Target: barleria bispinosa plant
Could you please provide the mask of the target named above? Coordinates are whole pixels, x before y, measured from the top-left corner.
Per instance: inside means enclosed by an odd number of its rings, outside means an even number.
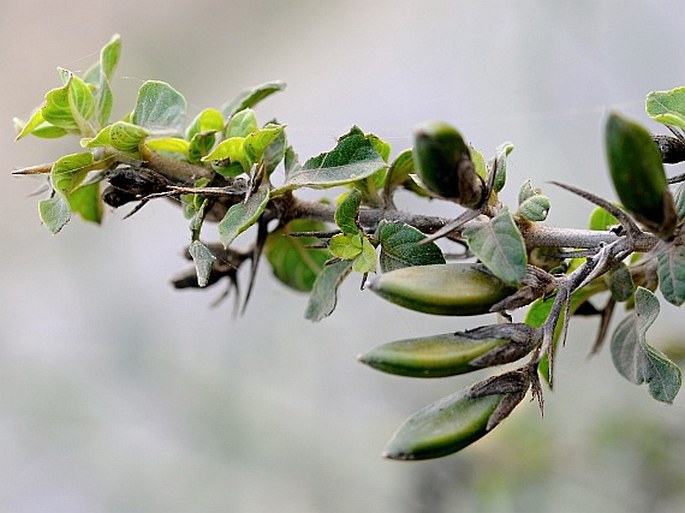
[[[581,315],[597,316],[599,328],[592,352],[600,350],[619,302],[627,310],[610,337],[610,352],[617,371],[634,384],[647,384],[649,394],[658,401],[672,403],[681,385],[681,371],[668,357],[647,343],[647,333],[660,311],[657,287],[665,300],[680,307],[685,299],[685,175],[667,177],[663,166],[685,160],[685,87],[647,95],[647,114],[665,126],[671,134],[654,136],[640,125],[612,112],[604,129],[608,168],[620,205],[568,184],[552,183],[596,205],[586,229],[558,228],[544,224],[551,202],[529,180],[520,186],[517,205],[502,205],[499,195],[506,183],[507,159],[514,145],[504,142],[489,161],[450,124],[434,120],[418,127],[413,146],[392,157],[389,143],[356,127],[340,137],[334,148],[302,162],[288,142],[286,125],[274,120],[259,124],[253,106],[286,86],[278,81],[247,89],[221,108],[205,108],[187,125],[185,98],[167,83],[149,80],[141,85],[133,110],[119,121],[110,122],[113,96],[109,83],[121,50],[117,35],[102,49],[99,61],[82,76],[60,68],[61,86],[46,93],[44,102],[26,122],[15,119],[20,139],[28,135],[45,138],[78,135],[81,149],[52,163],[16,170],[15,175],[45,174],[50,192],[39,204],[40,221],[55,235],[74,215],[100,224],[105,208],[134,204],[127,218],[152,200],[167,198],[179,204],[190,225],[187,257],[195,266],[172,281],[177,288],[206,287],[222,282],[239,297],[239,268],[249,266],[249,285],[242,295],[245,305],[263,255],[277,278],[287,286],[310,294],[305,317],[318,322],[333,312],[339,285],[354,272],[377,295],[404,308],[436,315],[469,316],[496,314],[497,320],[476,329],[389,342],[360,355],[360,361],[378,370],[398,375],[428,378],[450,376],[508,364],[506,370],[429,405],[408,418],[391,438],[384,455],[394,459],[427,459],[454,453],[485,435],[510,414],[529,392],[543,406],[542,380],[552,386],[555,355],[564,342],[570,317]],[[401,188],[427,200],[439,198],[461,206],[454,220],[397,210],[393,195]],[[299,188],[326,189],[343,187],[337,202],[307,201],[297,197]],[[216,223],[217,244],[202,240],[204,223]],[[248,249],[234,248],[234,241],[251,226],[257,226],[242,237],[252,239]],[[449,264],[437,239],[460,250]],[[523,322],[514,322],[509,312],[526,307]]]

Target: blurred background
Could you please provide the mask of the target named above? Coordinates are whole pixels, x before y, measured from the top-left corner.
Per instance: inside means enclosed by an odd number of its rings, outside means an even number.
[[[519,184],[529,178],[552,199],[551,224],[583,227],[592,206],[547,184],[550,178],[572,183],[614,198],[603,163],[602,124],[608,110],[616,109],[658,131],[643,112],[646,92],[685,84],[682,41],[685,13],[679,1],[581,0],[573,2],[392,0],[334,2],[250,0],[40,2],[0,0],[0,186],[2,246],[0,272],[0,510],[14,513],[369,512],[682,512],[685,508],[685,409],[682,394],[670,408],[658,403],[614,372],[607,349],[593,359],[586,358],[596,329],[595,321],[577,321],[558,360],[555,392],[548,392],[544,420],[533,404],[524,404],[489,437],[455,456],[421,463],[388,462],[380,456],[385,443],[402,420],[419,408],[488,374],[427,382],[384,375],[356,363],[355,355],[390,340],[473,327],[490,320],[438,318],[395,308],[347,280],[335,315],[315,325],[303,319],[306,297],[283,288],[263,266],[247,314],[234,319],[230,300],[211,307],[222,291],[175,292],[168,279],[187,265],[181,251],[190,238],[186,221],[173,205],[157,202],[126,221],[122,212],[109,212],[101,228],[74,220],[55,238],[40,224],[34,192],[40,181],[10,177],[12,169],[49,161],[78,149],[77,139],[13,141],[12,116],[27,118],[47,90],[60,85],[56,66],[84,72],[113,33],[121,33],[124,47],[114,83],[115,119],[131,109],[138,86],[146,79],[166,80],[187,96],[190,118],[205,107],[219,107],[243,88],[274,79],[286,80],[289,87],[257,108],[262,122],[274,117],[289,125],[289,137],[302,159],[329,149],[353,123],[392,142],[394,154],[410,146],[413,126],[436,117],[453,123],[487,156],[503,141],[513,141],[507,198],[515,199]],[[649,339],[657,348],[683,348],[683,322],[676,309],[665,305]],[[448,204],[410,205],[444,215],[455,214]]]

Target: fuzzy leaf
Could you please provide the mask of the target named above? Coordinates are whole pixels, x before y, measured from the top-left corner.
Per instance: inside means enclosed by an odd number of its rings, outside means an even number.
[[[169,154],[176,158],[180,157],[187,159],[189,155],[190,143],[186,139],[171,137],[165,138],[154,138],[145,140],[145,145],[151,150],[158,153]]]
[[[285,184],[286,189],[305,187],[320,189],[351,183],[368,177],[388,166],[361,130],[357,127],[353,127],[350,132],[340,138],[335,148],[310,159],[302,166],[290,172],[287,177]]]
[[[53,197],[42,201],[39,204],[39,214],[42,222],[50,231],[53,235],[58,233],[70,219],[70,208],[66,199],[60,195],[54,195]]]
[[[404,267],[420,265],[441,264],[446,263],[443,253],[435,243],[420,245],[419,243],[427,237],[420,230],[401,222],[390,222],[382,219],[378,228],[378,238],[381,246],[380,263],[382,272],[387,272]]]
[[[94,138],[81,140],[81,145],[85,148],[92,148],[106,146],[111,147],[118,151],[133,154],[137,154],[141,142],[149,135],[146,130],[134,124],[123,121],[119,121],[102,129]]]
[[[650,395],[656,400],[667,403],[672,403],[679,390],[682,383],[682,377],[680,369],[662,353],[649,345],[646,340],[646,332],[657,317],[660,309],[658,300],[654,294],[647,289],[639,287],[635,294],[635,310],[617,326],[611,341],[611,351],[614,364],[619,373],[632,383],[637,384],[647,383]]]
[[[51,90],[45,96],[45,103],[40,110],[43,119],[53,125],[66,130],[78,130],[88,134],[87,121],[93,116],[95,109],[95,104],[93,96],[88,86],[79,78],[69,71],[61,70],[66,80],[62,87]]]
[[[668,91],[657,91],[649,93],[646,100],[646,110],[648,115],[653,119],[658,122],[666,125],[677,126],[681,128],[685,128],[685,87],[679,87]]]
[[[546,196],[540,195],[534,195],[521,203],[516,213],[528,221],[540,222],[545,220],[548,215],[550,207],[550,201]]]
[[[352,261],[346,260],[340,260],[340,261],[326,265],[319,274],[314,283],[305,314],[306,319],[316,322],[320,321],[331,314],[334,310],[337,302],[337,291],[339,286],[350,273],[352,268]]]
[[[244,90],[239,93],[236,98],[223,107],[222,111],[224,118],[229,118],[241,110],[252,107],[267,97],[276,92],[284,90],[286,86],[285,82],[281,81],[269,82],[250,88]]]
[[[201,159],[204,162],[211,162],[215,167],[218,172],[224,176],[236,176],[244,172],[248,172],[250,168],[250,164],[245,154],[244,148],[245,138],[241,137],[232,137],[222,141],[207,155]]]
[[[251,195],[246,202],[242,202],[231,206],[218,226],[219,238],[224,247],[228,247],[238,235],[245,231],[256,222],[264,211],[269,200],[270,195],[268,188],[262,188]]]
[[[189,247],[189,253],[191,256],[195,265],[199,287],[204,287],[208,285],[213,264],[216,259],[216,257],[207,246],[198,240],[194,240]]]
[[[509,142],[505,142],[498,146],[496,149],[495,161],[497,166],[494,184],[494,188],[495,192],[500,192],[503,188],[506,182],[507,158],[508,156],[514,148],[513,144]]]
[[[360,232],[357,222],[358,221],[359,209],[361,205],[362,195],[358,190],[354,190],[347,194],[336,210],[334,217],[334,221],[344,234],[350,235],[354,235]]]
[[[377,257],[376,250],[367,237],[362,237],[362,246],[361,253],[353,260],[353,271],[364,274],[376,271],[377,265]]]
[[[609,286],[609,289],[614,300],[618,302],[623,302],[629,300],[632,296],[635,290],[635,286],[630,271],[625,263],[621,262],[605,276]]]
[[[132,123],[144,128],[150,132],[163,133],[182,133],[185,122],[186,112],[186,99],[170,85],[164,82],[151,80],[146,82],[139,88],[135,109],[131,118]]]
[[[386,175],[384,187],[384,193],[387,196],[396,188],[404,183],[408,179],[410,174],[414,172],[414,164],[412,150],[408,149],[399,154],[392,163]]]
[[[256,163],[260,161],[268,146],[278,138],[283,133],[285,126],[281,125],[269,124],[263,128],[251,133],[245,137],[244,148],[245,155],[249,162]]]
[[[316,243],[318,239],[311,237],[293,237],[289,235],[294,232],[310,232],[323,231],[327,225],[320,222],[303,219],[298,219],[292,221],[285,226],[279,228],[268,235],[264,249],[265,255],[271,266],[274,274],[282,283],[298,291],[308,292],[312,290],[315,280],[323,268],[325,263],[330,257],[330,253],[325,249],[312,249],[307,247]]]
[[[238,137],[245,137],[250,134],[257,131],[259,128],[255,112],[251,109],[243,109],[232,116],[229,121],[226,128],[225,133],[225,138]]]
[[[685,246],[674,246],[670,247],[658,256],[658,265],[659,287],[665,299],[676,306],[681,306],[685,301]]]
[[[209,108],[203,110],[196,116],[187,129],[185,135],[187,140],[191,140],[198,134],[205,132],[219,132],[223,130],[224,126],[223,118],[220,112],[215,109]]]
[[[362,236],[358,233],[356,234],[338,234],[332,237],[329,244],[329,250],[332,255],[343,260],[353,260],[362,253],[363,247],[363,243]]]
[[[524,242],[511,214],[507,209],[503,209],[500,213],[487,222],[464,231],[470,249],[494,275],[507,284],[516,285],[522,281],[526,274],[527,257]]]
[[[68,198],[72,191],[83,181],[89,170],[89,166],[93,163],[93,155],[89,152],[80,153],[64,156],[57,160],[53,165],[51,171],[51,179],[53,187],[57,192],[66,198]]]

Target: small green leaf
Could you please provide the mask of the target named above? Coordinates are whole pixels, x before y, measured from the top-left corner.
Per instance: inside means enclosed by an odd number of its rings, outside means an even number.
[[[169,154],[174,157],[180,157],[187,159],[189,155],[190,143],[186,139],[169,137],[167,138],[155,138],[147,139],[144,144],[151,150],[158,153]]]
[[[253,107],[262,100],[276,92],[284,90],[286,86],[285,82],[279,81],[273,81],[250,88],[244,90],[239,93],[236,98],[223,107],[222,111],[224,118],[228,119],[236,113],[244,109]]]
[[[64,156],[57,160],[53,165],[51,171],[51,179],[53,187],[58,193],[67,198],[75,188],[79,186],[86,176],[93,162],[93,155],[89,152],[80,153]]]
[[[255,112],[251,109],[244,109],[234,114],[230,119],[226,127],[225,134],[225,138],[238,137],[245,137],[250,134],[257,131],[259,127]]]
[[[480,176],[482,180],[486,180],[487,176],[487,165],[485,159],[483,155],[480,151],[473,147],[469,145],[469,150],[471,158],[474,166],[474,170],[478,176]]]
[[[273,142],[283,133],[285,126],[269,124],[269,125],[250,134],[245,137],[244,148],[244,152],[247,159],[252,163],[256,163],[260,161],[268,146]]]
[[[423,244],[419,243],[427,237],[420,230],[401,222],[391,222],[381,219],[377,236],[381,246],[380,265],[382,272],[388,272],[399,268],[419,265],[442,264],[446,263],[443,253],[435,243]]]
[[[305,314],[306,319],[316,322],[320,321],[331,314],[334,310],[337,302],[337,292],[338,288],[344,280],[350,273],[352,268],[352,261],[346,260],[341,260],[334,263],[329,264],[324,267],[315,280],[310,296]]]
[[[362,193],[357,190],[351,190],[345,197],[336,210],[334,217],[335,224],[342,230],[343,234],[352,235],[358,234],[360,231],[358,224],[359,209],[361,205]]]
[[[261,158],[267,176],[270,176],[277,167],[284,159],[288,145],[287,137],[284,129],[278,135],[266,148],[263,153],[262,160]]]
[[[109,81],[111,78],[118,62],[121,46],[120,36],[116,33],[110,41],[101,49],[99,61],[87,71],[83,78],[86,83],[95,86],[94,96],[99,126],[104,127],[107,123],[112,109],[113,97]]]
[[[533,188],[530,180],[526,180],[522,185],[519,191],[518,196],[518,205],[521,206],[525,201],[538,194],[540,194],[540,191]]]
[[[411,149],[407,149],[399,154],[392,163],[386,175],[384,187],[384,194],[387,196],[391,195],[392,191],[404,183],[408,179],[410,174],[414,172],[414,163]]]
[[[180,93],[167,83],[159,81],[146,81],[139,89],[134,112],[131,119],[132,123],[146,129],[150,132],[163,133],[182,133],[186,115],[186,100]]]
[[[88,136],[90,131],[86,122],[94,115],[95,103],[90,89],[82,80],[66,70],[62,70],[67,82],[63,87],[54,89],[48,92],[45,97],[45,103],[40,110],[43,119],[53,125],[66,130],[77,130]]]
[[[58,233],[70,219],[70,208],[66,199],[60,195],[54,195],[53,197],[42,201],[39,204],[39,214],[42,222],[50,231],[53,235]]]
[[[191,256],[195,265],[199,287],[204,287],[208,285],[213,264],[216,259],[216,257],[207,246],[198,240],[194,240],[189,247],[189,253]]]
[[[523,202],[519,207],[516,214],[529,221],[538,222],[543,221],[547,218],[551,204],[549,200],[546,196],[540,195],[534,195]]]
[[[616,329],[611,341],[611,351],[614,364],[619,373],[632,383],[637,384],[647,383],[650,395],[656,400],[667,403],[672,403],[676,396],[682,384],[682,377],[680,369],[662,353],[649,345],[646,340],[646,332],[657,317],[660,309],[659,301],[653,293],[642,287],[638,287],[635,296],[635,310],[623,320]]]
[[[238,235],[245,231],[256,222],[264,211],[268,203],[270,195],[269,189],[264,187],[255,192],[244,202],[236,204],[229,208],[226,214],[222,220],[218,225],[219,238],[224,247],[228,247]]]
[[[680,87],[667,91],[657,91],[649,93],[646,100],[646,112],[651,118],[660,123],[667,125],[685,128],[685,87]]]
[[[495,192],[500,192],[503,188],[506,182],[507,158],[508,156],[514,148],[513,144],[509,142],[505,142],[496,148],[495,162],[496,164],[496,173],[494,183],[494,188]]]
[[[308,160],[303,166],[293,170],[288,174],[285,185],[285,189],[293,189],[301,187],[320,189],[351,183],[366,178],[388,166],[358,127],[353,127],[348,134],[341,137],[333,150],[321,154]]]
[[[377,136],[373,134],[368,134],[366,137],[376,151],[386,163],[389,161],[391,150],[391,145]]]
[[[100,193],[100,184],[96,182],[76,188],[69,196],[68,200],[71,211],[79,214],[83,220],[99,224],[101,223],[103,215],[103,205]]]
[[[343,260],[353,260],[362,253],[363,245],[362,236],[358,233],[356,234],[338,234],[332,237],[329,244],[329,250],[332,255]]]
[[[673,245],[663,252],[658,255],[658,265],[659,287],[665,299],[672,304],[676,306],[681,306],[685,301],[685,247]]]
[[[625,263],[621,262],[609,272],[605,276],[613,299],[618,302],[623,302],[629,300],[632,296],[635,290],[635,286],[629,269]]]
[[[119,121],[104,128],[92,139],[85,139],[80,142],[86,148],[93,148],[103,146],[108,146],[113,148],[118,151],[133,154],[137,154],[141,142],[149,135],[146,130],[136,125],[123,121]]]
[[[198,134],[205,132],[221,132],[224,128],[223,118],[220,112],[215,109],[209,108],[203,110],[196,116],[187,129],[185,135],[186,139],[190,141]]]
[[[206,132],[200,132],[195,134],[190,140],[188,151],[188,160],[190,163],[197,164],[201,162],[203,157],[205,157],[212,149],[216,140],[216,136],[215,132],[208,131]]]
[[[264,249],[265,255],[271,266],[274,274],[282,283],[298,291],[308,292],[312,290],[315,280],[323,268],[325,263],[330,257],[329,251],[325,249],[314,249],[307,247],[317,243],[318,239],[311,237],[293,237],[289,235],[294,232],[315,232],[325,230],[326,225],[320,222],[304,219],[296,219],[284,226],[268,234]]]
[[[618,220],[611,214],[602,207],[596,207],[592,212],[589,219],[589,226],[590,230],[607,231],[613,226],[619,225]]]
[[[209,154],[202,158],[202,162],[211,162],[217,171],[217,172],[227,177],[237,176],[250,170],[251,165],[245,154],[244,146],[245,142],[245,138],[241,137],[232,137],[224,140],[215,147]]]
[[[494,275],[507,284],[516,286],[525,278],[527,259],[525,244],[510,212],[506,208],[487,222],[464,231],[470,249]]]
[[[377,265],[377,258],[376,249],[367,237],[362,237],[362,249],[360,254],[353,260],[353,271],[364,274],[376,271]]]
[[[42,109],[37,109],[27,123],[17,118],[13,118],[13,122],[18,130],[18,135],[16,136],[15,141],[20,139],[30,134],[40,138],[58,138],[68,134],[67,130],[53,125],[44,120],[42,114]]]

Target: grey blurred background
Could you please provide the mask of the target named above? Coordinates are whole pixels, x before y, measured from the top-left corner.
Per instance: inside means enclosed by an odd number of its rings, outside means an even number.
[[[553,199],[550,223],[583,226],[591,206],[543,182],[554,177],[613,197],[604,166],[601,125],[608,110],[617,109],[655,129],[643,113],[646,92],[685,84],[685,68],[681,48],[685,14],[680,1],[582,0],[573,2],[511,1],[363,1],[333,2],[251,0],[37,2],[0,0],[0,148],[3,260],[0,270],[0,510],[14,513],[349,512],[679,512],[685,510],[685,412],[682,396],[669,408],[650,399],[644,387],[631,386],[613,370],[607,350],[590,361],[586,357],[596,327],[593,321],[576,322],[558,360],[556,391],[548,393],[544,420],[532,404],[525,404],[494,433],[459,455],[436,461],[408,464],[384,461],[379,454],[395,427],[414,410],[488,374],[428,382],[385,376],[356,363],[355,355],[385,341],[476,326],[485,319],[439,319],[391,307],[348,280],[335,315],[316,325],[302,319],[307,298],[282,288],[262,267],[250,309],[241,319],[231,318],[231,301],[210,307],[221,291],[174,292],[168,278],[187,265],[180,254],[188,239],[187,223],[173,205],[152,204],[128,221],[110,211],[101,229],[75,220],[54,238],[39,223],[36,198],[27,197],[40,182],[12,178],[9,171],[79,150],[76,139],[13,141],[12,116],[27,117],[46,91],[58,85],[57,65],[81,72],[97,59],[99,49],[116,31],[122,35],[123,51],[114,84],[116,118],[129,110],[143,79],[167,80],[187,96],[190,117],[206,107],[218,107],[243,87],[278,78],[288,82],[288,89],[258,107],[261,121],[275,117],[289,125],[290,140],[303,158],[328,149],[353,123],[390,141],[395,154],[410,145],[413,126],[426,119],[441,118],[457,125],[472,143],[488,155],[505,139],[516,144],[510,166],[508,199],[528,177]],[[650,339],[657,347],[682,347],[683,322],[676,309],[665,306]],[[418,205],[424,211],[453,215],[448,205]]]

